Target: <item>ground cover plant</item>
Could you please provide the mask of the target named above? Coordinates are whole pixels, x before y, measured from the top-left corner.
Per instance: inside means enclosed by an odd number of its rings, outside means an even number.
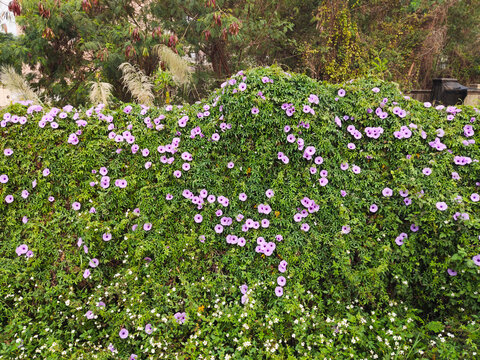
[[[0,134],[0,298],[0,356],[7,359],[299,359],[347,358],[362,359],[476,359],[480,333],[478,324],[480,260],[478,109],[470,107],[437,107],[405,98],[394,84],[368,78],[337,85],[323,83],[273,67],[237,73],[202,103],[158,108],[125,104],[118,108],[45,108],[25,102],[1,111]]]

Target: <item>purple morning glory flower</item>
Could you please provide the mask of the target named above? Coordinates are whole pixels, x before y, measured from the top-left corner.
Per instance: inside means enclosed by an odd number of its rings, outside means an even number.
[[[127,181],[123,179],[118,179],[116,180],[115,181],[115,186],[119,187],[120,188],[126,188],[127,184]]]
[[[288,263],[284,260],[283,260],[279,263],[278,268],[279,272],[284,273],[286,272],[286,270]]]
[[[95,258],[92,258],[89,263],[89,266],[93,268],[97,267],[99,264],[99,260]]]
[[[370,211],[370,212],[374,213],[378,210],[378,206],[376,204],[372,204],[369,209]]]
[[[452,269],[448,268],[447,271],[448,274],[453,277],[453,276],[457,276],[457,272]]]
[[[185,322],[186,318],[186,314],[184,311],[183,313],[177,312],[178,313],[174,314],[174,318],[176,319],[177,323],[182,324]]]
[[[147,334],[151,334],[153,331],[152,325],[150,323],[145,326],[145,331]]]
[[[310,227],[307,223],[303,223],[301,226],[301,230],[307,232],[309,231]]]
[[[245,284],[244,284],[240,286],[240,290],[242,294],[246,294],[248,290],[248,286]]]
[[[480,266],[480,254],[478,254],[474,256],[473,255],[472,259],[475,265]]]
[[[393,193],[392,189],[391,189],[387,187],[383,189],[382,193],[384,197],[389,197],[393,195]]]
[[[275,293],[277,297],[281,297],[283,294],[283,288],[281,286],[277,286],[275,289]]]
[[[436,208],[441,211],[446,211],[444,210],[448,209],[448,205],[444,202],[437,202],[436,204]]]
[[[317,157],[316,156],[314,160],[315,164],[320,165],[323,163],[323,158],[320,156]]]
[[[89,269],[86,269],[83,274],[83,278],[86,279],[91,275],[89,274],[91,274]]]
[[[122,339],[126,339],[128,337],[129,333],[127,329],[123,328],[122,328],[119,333],[119,337]]]
[[[27,253],[28,251],[28,246],[24,244],[21,245],[16,248],[16,252],[18,256],[20,256]]]
[[[143,225],[143,229],[146,231],[150,231],[152,227],[152,224],[150,223],[146,223]]]
[[[361,172],[361,168],[359,166],[355,165],[353,166],[352,167],[352,172],[356,174],[359,174]]]

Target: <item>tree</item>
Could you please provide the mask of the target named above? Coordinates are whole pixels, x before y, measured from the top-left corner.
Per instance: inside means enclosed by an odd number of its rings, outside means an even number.
[[[231,74],[244,66],[259,64],[270,64],[274,62],[282,48],[289,42],[288,33],[293,29],[294,23],[290,16],[284,16],[291,10],[293,2],[282,0],[278,1],[250,0],[234,1],[230,0],[185,1],[181,0],[161,0],[152,3],[151,11],[154,16],[161,20],[164,27],[176,33],[180,38],[180,42],[184,43],[189,52],[199,55],[204,54],[210,63],[217,79],[221,79]]]
[[[226,77],[248,67],[276,64],[298,72],[307,72],[311,77],[333,81],[341,81],[371,73],[399,83],[404,87],[428,87],[434,76],[453,76],[465,83],[480,81],[480,0],[314,0],[160,0],[152,1],[130,0],[23,0],[17,22],[22,25],[24,35],[14,38],[6,35],[0,36],[0,64],[13,65],[19,73],[24,62],[32,69],[29,80],[47,96],[61,103],[83,104],[89,96],[90,82],[111,84],[113,97],[125,101],[132,100],[132,94],[123,85],[119,66],[126,61],[146,75],[153,83],[154,103],[161,103],[170,99],[194,101],[199,99]],[[186,66],[190,70],[194,69],[192,77],[193,86],[187,89],[178,82],[179,77],[172,72]],[[162,55],[155,49],[166,47],[172,51]],[[171,59],[176,59],[177,66],[171,66]]]
[[[130,96],[120,83],[121,73],[118,68],[120,64],[127,61],[139,67],[149,76],[158,66],[158,55],[150,52],[154,45],[164,43],[174,48],[177,44],[176,38],[163,34],[158,22],[151,18],[142,1],[127,0],[115,1],[84,0],[80,2],[75,0],[61,1],[45,0],[38,2],[30,0],[23,0],[22,5],[22,14],[17,18],[25,34],[16,41],[23,50],[22,61],[36,72],[31,78],[37,88],[44,89],[59,102],[66,102],[77,104],[85,101],[89,91],[89,81],[94,81],[98,77],[113,85],[113,93],[118,99],[129,100]]]

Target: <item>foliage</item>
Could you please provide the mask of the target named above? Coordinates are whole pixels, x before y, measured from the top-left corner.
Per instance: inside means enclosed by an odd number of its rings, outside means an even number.
[[[189,50],[198,55],[201,53],[205,54],[213,69],[215,75],[219,80],[229,75],[253,59],[255,63],[265,63],[266,58],[275,59],[275,54],[288,39],[286,33],[292,29],[293,24],[290,18],[291,2],[283,0],[277,1],[243,0],[239,1],[225,0],[191,1],[187,2],[179,0],[163,0],[152,3],[151,11],[154,16],[161,20],[165,28],[182,36],[179,40],[184,41]]]
[[[157,20],[152,19],[141,1],[132,0],[124,1],[72,0],[64,1],[44,0],[40,1],[24,0],[22,4],[22,14],[15,19],[22,26],[23,35],[19,36],[11,47],[2,47],[2,59],[15,52],[19,58],[34,71],[32,80],[34,86],[45,91],[49,97],[54,98],[56,102],[65,104],[67,100],[76,105],[87,102],[90,88],[90,81],[96,81],[95,74],[100,74],[103,81],[113,85],[113,96],[123,100],[131,100],[130,95],[123,87],[120,81],[121,73],[117,67],[124,62],[129,62],[149,75],[158,67],[158,56],[150,52],[154,46],[162,43],[175,48],[176,42],[170,40],[170,34],[163,33]]]
[[[319,36],[314,39],[304,39],[304,45],[311,51],[307,51],[305,61],[314,77],[339,82],[354,78],[359,72],[359,62],[361,58],[360,49],[357,33],[357,27],[353,19],[349,8],[347,2],[327,1],[319,7],[315,16],[316,28]]]
[[[370,74],[399,83],[405,90],[414,87],[429,88],[433,77],[444,76],[458,78],[462,84],[480,82],[480,0],[377,0],[373,1],[353,0],[302,1],[298,0],[265,1],[261,0],[205,0],[200,1],[164,0],[148,2],[136,0],[112,1],[87,0],[43,1],[23,0],[21,15],[16,18],[25,33],[15,39],[9,36],[0,35],[0,64],[14,65],[19,72],[23,62],[31,68],[30,79],[35,87],[60,104],[65,104],[67,100],[75,105],[86,103],[89,92],[89,81],[95,81],[94,75],[99,73],[102,81],[113,85],[113,96],[123,101],[132,101],[131,95],[121,84],[119,65],[127,61],[162,85],[154,96],[156,105],[166,102],[166,96],[180,102],[199,100],[227,77],[246,67],[275,64],[307,74],[317,79],[339,82]],[[188,73],[187,69],[193,69],[190,86],[177,85]],[[167,62],[158,53],[158,49],[170,49]],[[174,86],[166,86],[168,76],[177,81]],[[181,68],[184,75],[170,73]]]
[[[187,106],[149,107],[125,104],[117,108],[59,109],[17,104],[3,111],[0,132],[0,218],[0,255],[0,354],[6,357],[62,359],[97,358],[170,358],[300,359],[335,358],[427,359],[432,358],[475,359],[480,342],[478,322],[480,265],[479,252],[478,164],[479,149],[478,110],[468,107],[435,108],[402,97],[395,84],[369,78],[337,85],[320,82],[273,67],[237,73],[203,102]]]

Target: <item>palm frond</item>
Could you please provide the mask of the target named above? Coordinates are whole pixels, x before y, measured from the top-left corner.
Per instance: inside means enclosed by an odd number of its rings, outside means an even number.
[[[94,81],[90,81],[91,86],[89,95],[90,101],[93,105],[103,104],[108,105],[109,100],[112,94],[112,90],[113,88],[112,84],[106,82]]]
[[[20,100],[30,100],[38,104],[42,103],[39,98],[37,94],[30,86],[24,77],[16,72],[13,66],[6,65],[0,67],[0,81],[6,89],[10,91]]]
[[[153,46],[153,50],[161,60],[165,62],[168,69],[172,76],[175,83],[180,86],[190,83],[192,76],[192,70],[190,67],[188,62],[170,49],[170,48],[162,44]]]
[[[129,91],[132,95],[140,104],[149,105],[153,104],[154,97],[152,89],[153,89],[153,85],[150,79],[142,70],[135,66],[127,62],[123,62],[119,67],[122,72],[122,81],[124,85]]]

